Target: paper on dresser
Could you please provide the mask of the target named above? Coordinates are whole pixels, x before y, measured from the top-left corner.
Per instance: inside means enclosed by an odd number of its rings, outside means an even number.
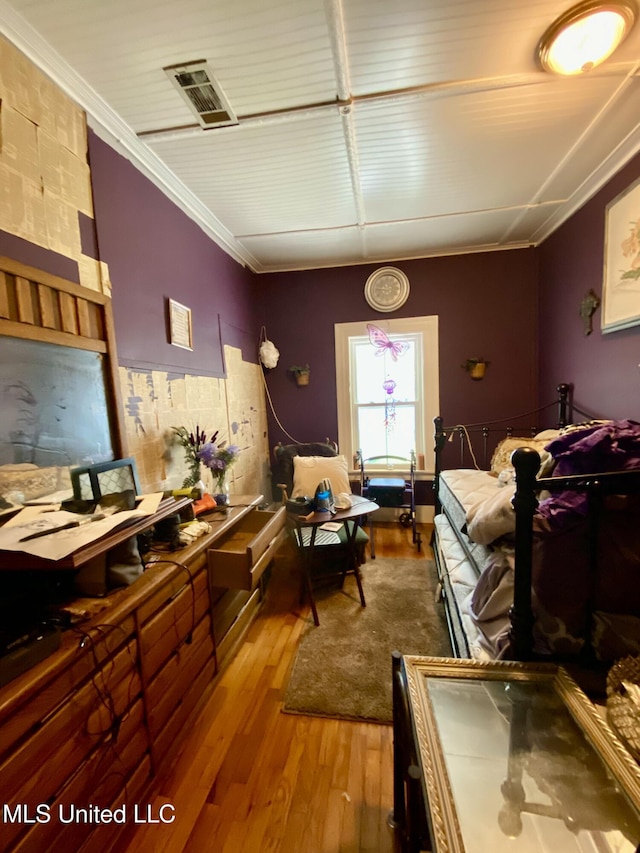
[[[143,497],[136,509],[122,511],[102,519],[25,541],[19,540],[48,528],[54,531],[63,525],[79,520],[83,517],[63,510],[53,511],[44,511],[39,507],[27,507],[0,529],[0,550],[18,551],[46,559],[58,560],[95,541],[129,520],[156,513],[163,496],[161,492]],[[33,509],[38,512],[32,514]]]

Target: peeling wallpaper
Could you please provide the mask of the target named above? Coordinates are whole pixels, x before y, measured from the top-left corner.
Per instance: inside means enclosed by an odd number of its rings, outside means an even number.
[[[199,376],[171,374],[163,371],[142,371],[120,367],[120,379],[128,453],[135,458],[142,489],[146,491],[180,488],[188,471],[182,447],[175,441],[172,428],[182,426],[193,432],[198,425],[209,435],[219,429],[220,439],[238,445],[241,451],[237,461],[230,469],[229,481],[231,494],[263,494],[271,500],[266,408],[261,366],[243,361],[240,349],[224,346],[227,379]],[[203,481],[209,490],[213,485],[210,473],[203,467]]]
[[[84,253],[80,217],[88,230],[94,229],[93,201],[89,163],[87,159],[87,127],[85,112],[6,39],[0,35],[0,229],[6,233],[77,262],[79,284],[98,292],[109,293],[109,274],[105,265]]]

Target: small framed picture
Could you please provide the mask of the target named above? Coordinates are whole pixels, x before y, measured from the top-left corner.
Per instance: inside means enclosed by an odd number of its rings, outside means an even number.
[[[640,321],[640,181],[637,181],[610,202],[606,209],[603,294],[601,320],[603,334],[637,325]]]
[[[172,299],[168,299],[169,313],[170,344],[189,350],[193,350],[192,326],[191,309]]]

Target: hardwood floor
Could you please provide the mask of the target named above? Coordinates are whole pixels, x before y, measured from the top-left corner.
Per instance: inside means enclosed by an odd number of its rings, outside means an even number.
[[[118,849],[131,853],[145,851],[176,853],[334,853],[391,853],[396,850],[394,837],[386,822],[392,803],[392,727],[388,726],[283,714],[280,708],[300,635],[310,619],[309,607],[299,604],[298,585],[290,560],[279,560],[275,564],[263,607],[234,656],[214,684],[195,723],[181,745],[169,773],[156,783],[154,809],[167,802],[175,806],[175,822],[140,826]],[[429,557],[429,526],[422,526],[423,547],[420,555],[411,541],[411,532],[396,523],[376,526],[376,557]]]

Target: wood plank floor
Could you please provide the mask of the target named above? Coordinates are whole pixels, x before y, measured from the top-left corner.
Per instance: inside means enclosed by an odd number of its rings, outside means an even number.
[[[297,580],[290,561],[276,561],[263,607],[234,656],[216,681],[166,775],[156,782],[154,804],[172,803],[176,816],[174,823],[139,826],[117,849],[129,853],[184,853],[339,853],[390,853],[397,850],[393,834],[385,822],[392,805],[392,726],[291,715],[281,712],[285,689],[300,635],[310,617],[309,608],[299,604]],[[431,557],[429,546],[430,527],[422,526],[422,553],[411,543],[411,532],[397,524],[376,525],[376,557]]]

